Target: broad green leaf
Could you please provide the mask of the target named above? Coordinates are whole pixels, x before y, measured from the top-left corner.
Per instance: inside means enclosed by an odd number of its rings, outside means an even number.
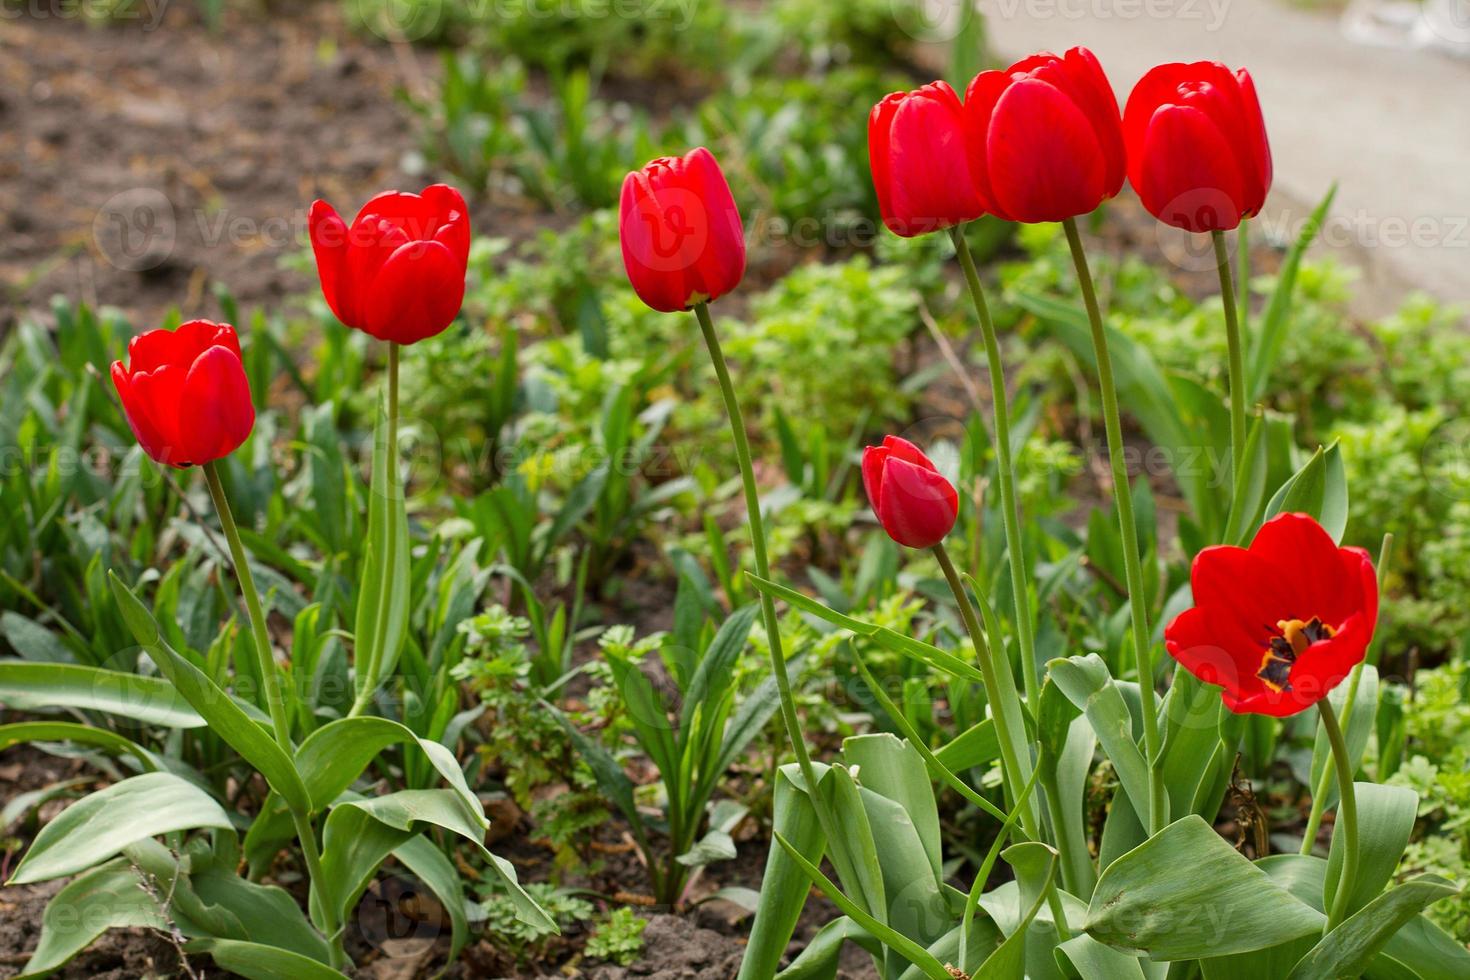
[[[1335,541],[1339,541],[1346,526],[1347,512],[1347,488],[1339,444],[1335,442],[1324,449],[1320,447],[1299,470],[1277,490],[1266,507],[1264,518],[1268,520],[1278,514],[1295,512],[1308,514],[1321,523]]]
[[[1278,945],[1322,929],[1323,915],[1297,899],[1230,846],[1201,818],[1191,813],[1107,866],[1089,903],[1086,931],[1099,941],[1119,949],[1136,950],[1156,960],[1195,959],[1205,955],[1220,956]]]
[[[1006,934],[1006,939],[981,965],[975,976],[1003,980],[1021,980],[1028,975],[1028,931],[1046,901],[1046,894],[1057,871],[1057,854],[1053,849],[1039,842],[1026,842],[1013,845],[1000,853],[1014,869],[1018,887],[1016,891],[1020,903],[1014,928]]]
[[[342,974],[315,960],[288,950],[255,942],[214,938],[202,938],[189,941],[184,947],[185,952],[208,954],[220,968],[251,980],[341,980]]]
[[[108,930],[114,928],[142,928],[167,929],[167,924],[155,900],[142,889],[140,877],[128,861],[119,858],[93,868],[76,877],[52,897],[42,916],[40,937],[24,971],[15,980],[29,980],[47,975],[64,965]]]
[[[1352,915],[1378,896],[1392,879],[1414,828],[1419,801],[1417,793],[1405,787],[1355,781],[1359,860],[1345,914]],[[1324,907],[1330,907],[1340,879],[1345,845],[1342,839],[1343,825],[1340,820],[1335,824],[1324,888]]]
[[[386,403],[380,396],[375,426],[370,480],[366,552],[358,588],[354,622],[355,670],[354,683],[358,702],[366,701],[394,668],[406,632],[407,622],[409,567],[407,523],[402,488],[394,478],[390,492],[390,466],[397,465],[397,447],[388,445]],[[390,535],[394,538],[393,567],[386,567]]]
[[[845,888],[854,893],[863,910],[880,921],[886,921],[888,904],[884,888],[884,880],[873,831],[857,785],[851,772],[844,767],[833,765],[820,780],[817,792],[824,794],[827,811],[834,817],[836,838],[828,841],[829,858]]]
[[[821,928],[786,969],[775,975],[778,980],[835,980],[842,948],[845,943],[852,942],[861,946],[876,959],[883,956],[882,944],[852,919],[844,915],[829,922]]]
[[[231,830],[230,819],[216,801],[199,788],[171,773],[155,772],[135,776],[114,784],[75,802],[42,828],[7,884],[19,884],[44,881],[75,873],[104,861],[136,841],[169,832],[206,827]]]
[[[54,742],[69,741],[97,746],[115,754],[131,754],[145,771],[158,771],[168,768],[171,760],[163,759],[134,742],[109,730],[71,722],[19,722],[0,726],[0,751],[24,742]]]
[[[951,771],[961,771],[972,768],[987,766],[1000,757],[999,742],[992,718],[986,718],[948,741],[933,753],[938,761]]]
[[[747,572],[747,576],[757,590],[786,602],[793,607],[861,636],[869,637],[884,648],[904,655],[948,674],[977,683],[984,683],[979,668],[932,645],[886,628],[848,617],[798,592]]]
[[[392,851],[393,856],[433,893],[451,919],[451,944],[448,959],[453,962],[468,940],[468,921],[465,909],[464,886],[459,873],[451,862],[427,836],[419,835],[410,838]]]
[[[212,730],[264,776],[271,788],[282,795],[291,806],[303,812],[310,811],[310,798],[293,762],[264,729],[247,715],[231,697],[200,670],[172,649],[163,639],[151,614],[121,580],[109,571],[110,584],[119,609],[138,642],[170,682],[209,724]]]
[[[1449,881],[1436,875],[1420,875],[1379,896],[1326,935],[1293,969],[1288,980],[1334,980],[1341,977],[1357,977],[1365,971],[1374,957],[1398,930],[1435,902],[1459,893],[1459,889]]]
[[[741,964],[738,980],[763,980],[775,976],[811,888],[811,882],[799,865],[781,847],[771,847],[761,880],[760,902]],[[825,849],[825,840],[814,806],[805,789],[798,766],[792,764],[778,769],[775,780],[773,830],[814,861],[819,862]],[[814,762],[817,780],[822,780],[826,767]]]
[[[75,661],[74,655],[55,633],[34,620],[12,611],[5,611],[0,617],[0,633],[25,660],[38,663],[70,664]]]
[[[1084,980],[1150,980],[1150,973],[1144,969],[1146,961],[1102,944],[1084,932],[1058,945],[1056,951],[1059,964],[1064,960]]]
[[[1164,701],[1162,715],[1165,732],[1159,765],[1172,812],[1181,815],[1191,812],[1201,781],[1208,773],[1208,767],[1201,764],[1212,756],[1220,740],[1219,719],[1223,709],[1218,688],[1200,681],[1187,671],[1176,670],[1171,688]]]
[[[197,728],[207,723],[166,679],[79,665],[0,660],[0,702],[16,710],[45,711],[66,707],[99,711],[124,717],[140,723],[176,728]]]
[[[776,833],[772,836],[777,844],[818,889],[843,912],[887,947],[922,969],[925,975],[933,980],[953,980],[952,975],[923,947],[878,920],[841,892],[819,869],[780,834]]]
[[[911,744],[887,732],[848,737],[843,743],[844,758],[857,773],[860,785],[899,804],[908,817],[929,861],[935,879],[941,880],[942,853],[939,816],[933,789],[924,759]]]
[[[1059,688],[1086,716],[1119,777],[1123,790],[1134,804],[1135,811],[1147,813],[1149,797],[1147,764],[1133,736],[1133,717],[1121,693],[1111,677],[1103,660],[1095,654],[1051,661],[1048,665],[1049,676]]]
[[[930,865],[912,820],[901,804],[864,786],[859,788],[862,804],[866,810],[883,878],[884,894],[888,903],[884,922],[926,948],[938,941],[950,928],[950,914],[942,879]],[[901,966],[889,956],[887,965],[889,976],[899,971]]]
[[[1224,542],[1244,545],[1249,531],[1254,528],[1264,500],[1266,482],[1269,468],[1268,447],[1266,437],[1267,424],[1263,414],[1257,414],[1252,420],[1244,453],[1245,465],[1243,473],[1234,475],[1231,504],[1223,538]]]

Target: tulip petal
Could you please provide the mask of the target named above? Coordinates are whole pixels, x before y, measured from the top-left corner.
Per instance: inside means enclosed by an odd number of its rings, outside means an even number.
[[[864,486],[870,505],[876,514],[880,509],[882,482],[882,471],[889,454],[887,448],[868,446],[863,452],[861,467]]]
[[[884,466],[878,516],[886,531],[899,543],[912,548],[928,548],[940,542],[953,527],[958,513],[958,497],[954,487],[941,474],[907,461],[890,456]]]
[[[166,448],[164,438],[153,423],[146,407],[134,392],[128,374],[122,362],[118,361],[111,365],[111,375],[129,425],[140,445],[150,457],[161,461]]]
[[[1193,232],[1232,230],[1238,226],[1244,207],[1240,171],[1228,140],[1211,119],[1201,110],[1182,106],[1163,106],[1155,112],[1149,123],[1139,160],[1134,187],[1147,210],[1166,223]]]
[[[345,293],[351,288],[346,269],[349,235],[347,226],[332,206],[323,200],[317,200],[311,207],[308,217],[309,235],[312,245],[324,298],[338,320],[345,324],[349,323],[350,312]]]
[[[1024,222],[1058,221],[1093,211],[1106,196],[1106,164],[1094,127],[1078,106],[1055,86],[1032,78],[1024,78],[1008,86],[995,105],[986,139],[988,179],[998,208],[1013,219]]]
[[[181,432],[181,396],[187,368],[174,364],[165,364],[150,371],[132,371],[129,377],[134,409],[139,414],[141,425],[135,429],[135,434],[140,434],[140,429],[147,428],[156,439],[155,449],[150,449],[140,436],[140,442],[151,457],[162,463],[175,466],[189,465]]]
[[[740,215],[725,177],[714,157],[705,147],[697,147],[684,157],[687,186],[703,206],[703,221],[707,230],[704,236],[704,246],[697,259],[691,277],[695,290],[712,300],[732,290],[743,278],[746,260],[746,249]]]
[[[892,120],[899,107],[907,97],[907,92],[894,92],[886,96],[873,107],[869,116],[868,139],[870,168],[881,215],[885,225],[896,234],[903,235],[907,226],[895,216],[892,201],[890,154]]]
[[[362,328],[377,338],[403,344],[410,344],[442,332],[457,316],[462,306],[465,287],[464,268],[443,244],[433,241],[417,241],[400,245],[383,264],[367,290],[367,318]]]
[[[251,433],[255,416],[247,379],[239,357],[226,346],[214,346],[201,354],[189,369],[181,390],[180,411],[181,459],[187,464],[203,464],[223,457],[234,451]]]
[[[624,181],[620,207],[620,244],[626,272],[637,294],[649,307],[662,312],[675,312],[685,309],[694,290],[689,281],[689,274],[702,243],[691,242],[691,228],[688,223],[688,201],[677,194],[682,224],[670,223],[655,192],[649,171],[654,164],[644,170],[629,173]]]
[[[926,233],[978,218],[985,211],[971,172],[966,116],[957,96],[945,82],[934,82],[907,95],[892,114],[887,145],[888,198],[891,227],[906,237]]]

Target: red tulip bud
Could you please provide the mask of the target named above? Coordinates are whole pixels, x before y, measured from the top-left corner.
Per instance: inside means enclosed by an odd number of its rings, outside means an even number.
[[[309,230],[324,296],[339,321],[382,340],[408,345],[442,332],[458,316],[463,300],[470,239],[469,216],[461,193],[444,184],[427,187],[421,195],[391,191],[377,195],[364,206],[349,228],[328,202],[317,200],[309,213]]]
[[[1086,48],[1074,47],[1061,57],[1041,52],[1004,69],[981,72],[970,83],[965,98],[965,111],[977,136],[972,142],[972,166],[988,209],[999,216],[1025,223],[1057,221],[1091,212],[1121,189],[1126,166],[1117,100],[1096,58]]]
[[[940,542],[954,526],[958,513],[958,494],[953,486],[918,447],[900,437],[886,436],[881,446],[865,448],[862,461],[863,481],[873,510],[887,533],[900,544],[914,548],[928,548]]]
[[[197,320],[184,323],[175,331],[156,329],[134,337],[129,344],[126,366],[121,360],[111,365],[112,378],[130,426],[143,449],[157,462],[181,468],[210,462],[232,453],[251,433],[255,416],[236,332],[230,325]]]
[[[1260,210],[1272,179],[1272,160],[1261,110],[1250,75],[1244,69],[1233,73],[1219,62],[1198,62],[1190,64],[1171,63],[1154,67],[1136,85],[1127,102],[1123,125],[1129,160],[1129,179],[1148,211],[1165,223],[1193,232],[1229,230]]]
[[[744,276],[746,254],[742,222],[727,182],[714,156],[701,146],[682,157],[661,157],[625,177],[622,189],[619,227],[622,253],[628,278],[640,298],[656,311],[671,312],[689,309],[698,303],[711,301],[735,288]]]
[[[869,116],[869,144],[870,164],[883,222],[894,233],[908,238],[978,219],[986,210],[971,172],[966,118],[958,96],[946,82],[937,81],[907,93],[891,93],[875,106]]]

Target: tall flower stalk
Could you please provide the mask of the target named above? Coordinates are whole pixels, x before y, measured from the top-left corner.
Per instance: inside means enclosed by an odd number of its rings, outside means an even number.
[[[1168,822],[1168,811],[1161,769],[1159,765],[1161,746],[1144,578],[1131,492],[1126,466],[1116,385],[1103,320],[1083,246],[1075,219],[1068,218],[1063,223],[1088,316],[1097,367],[1112,480],[1114,503],[1118,514],[1131,622],[1131,635],[1141,696],[1140,701],[1149,778],[1148,827],[1151,834],[1159,832]]]

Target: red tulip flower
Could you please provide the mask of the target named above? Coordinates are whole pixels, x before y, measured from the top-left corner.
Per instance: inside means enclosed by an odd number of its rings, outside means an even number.
[[[229,325],[194,319],[175,330],[156,329],[134,337],[129,343],[127,361],[114,361],[110,372],[130,426],[143,449],[157,462],[181,468],[210,462],[232,453],[251,433],[255,416],[236,331]]]
[[[1129,97],[1124,117],[1124,131],[1129,161],[1129,179],[1147,210],[1164,223],[1192,232],[1229,231],[1260,210],[1272,180],[1272,161],[1262,113],[1250,75],[1243,69],[1233,73],[1219,62],[1198,62],[1190,64],[1170,63],[1152,68],[1138,83]]]
[[[723,172],[712,154],[701,146],[682,157],[662,157],[627,175],[622,186],[619,230],[625,269],[635,291],[646,304],[660,312],[677,312],[715,299],[737,287],[745,271],[746,250],[741,218]]]
[[[940,543],[954,526],[958,513],[958,494],[953,486],[917,446],[901,438],[890,435],[885,437],[882,446],[867,446],[862,457],[862,473],[865,488],[874,512],[887,533],[897,542],[910,548],[928,548]]]
[[[1074,47],[1061,57],[1045,52],[1023,59],[1005,70],[982,71],[970,82],[964,102],[972,126],[971,167],[988,210],[1007,219],[1028,223],[1059,221],[1090,212],[1120,191],[1126,169],[1118,102],[1097,59],[1086,48]]]
[[[317,200],[309,212],[309,230],[324,296],[340,322],[385,341],[408,345],[442,332],[458,315],[463,299],[470,238],[469,216],[461,193],[443,184],[427,187],[421,195],[388,191],[368,200],[349,228],[328,202]]]
[[[868,134],[870,165],[884,225],[899,236],[912,237],[957,225],[980,217],[986,210],[971,172],[966,116],[958,96],[946,82],[936,81],[908,93],[898,92],[886,96],[870,112]]]
[[[1200,680],[1223,687],[1222,698],[1230,711],[1286,717],[1319,702],[1363,660],[1377,623],[1378,582],[1370,556],[1360,548],[1339,548],[1317,521],[1307,515],[1288,513],[1273,518],[1262,527],[1248,548],[1215,545],[1198,553],[1192,567],[1192,586],[1195,606],[1178,615],[1164,631],[1168,652]]]

